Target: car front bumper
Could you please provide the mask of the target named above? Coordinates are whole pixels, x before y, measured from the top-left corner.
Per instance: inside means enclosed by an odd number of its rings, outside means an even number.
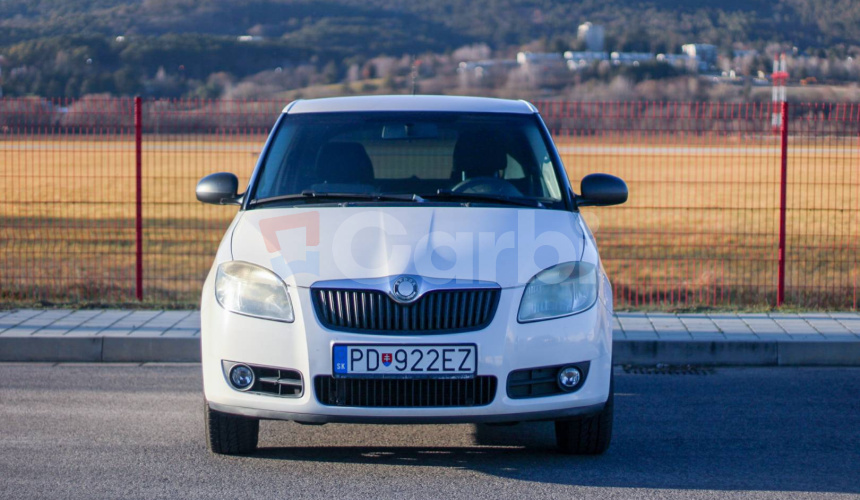
[[[332,422],[367,423],[436,423],[507,422],[562,419],[599,412],[608,398],[612,359],[612,327],[610,310],[600,301],[585,312],[564,318],[525,324],[518,323],[516,317],[523,287],[503,290],[495,317],[489,326],[479,331],[448,334],[383,335],[332,331],[319,326],[311,302],[310,291],[306,288],[289,288],[295,311],[295,321],[291,323],[268,321],[227,312],[215,301],[210,278],[204,287],[201,309],[203,378],[205,398],[213,410],[259,418],[289,420],[312,424]],[[476,344],[478,351],[477,374],[497,377],[496,393],[491,403],[482,406],[434,407],[364,407],[323,405],[316,397],[314,383],[315,376],[332,374],[332,346],[338,343],[362,344]],[[591,364],[583,384],[574,392],[533,398],[513,399],[507,395],[507,377],[516,370],[586,362]],[[223,360],[294,370],[301,372],[304,389],[301,397],[283,397],[238,391],[228,384],[222,365]]]

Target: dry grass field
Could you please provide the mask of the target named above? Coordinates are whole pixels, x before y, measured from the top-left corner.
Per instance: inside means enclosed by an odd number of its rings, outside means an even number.
[[[582,210],[599,241],[604,262],[614,284],[618,307],[692,307],[703,305],[726,307],[764,307],[774,302],[777,280],[780,168],[779,139],[772,136],[750,138],[716,137],[705,140],[666,135],[620,137],[556,138],[574,187],[587,172],[608,172],[626,179],[630,188],[630,201],[624,206]],[[0,138],[0,188],[6,194],[0,204],[0,303],[27,302],[121,304],[134,300],[135,182],[134,144],[131,136],[44,137]],[[144,289],[147,303],[180,307],[193,306],[220,237],[236,209],[196,203],[193,190],[198,179],[211,172],[233,171],[246,183],[265,138],[261,136],[146,136],[143,151]],[[856,138],[793,139],[789,151],[787,205],[787,298],[790,305],[806,307],[856,308],[860,227],[860,158]]]
[[[693,146],[667,143],[631,144],[560,145],[572,182],[591,171],[608,171],[629,181],[631,200],[624,206],[584,210],[592,226],[597,226],[596,234],[620,303],[636,307],[663,302],[682,304],[762,305],[775,303],[777,278],[781,163],[777,138],[761,138],[755,143]],[[843,141],[833,138],[805,144],[799,140],[789,150],[786,225],[786,279],[788,303],[802,307],[857,307],[860,236],[860,159],[854,138]]]

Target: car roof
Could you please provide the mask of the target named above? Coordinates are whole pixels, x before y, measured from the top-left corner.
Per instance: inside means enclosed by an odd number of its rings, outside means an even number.
[[[327,98],[293,101],[284,108],[283,112],[290,114],[344,112],[384,112],[397,111],[418,112],[422,111],[437,112],[465,112],[531,114],[537,113],[537,109],[527,101],[477,97],[421,95],[384,95],[382,96],[356,96]]]

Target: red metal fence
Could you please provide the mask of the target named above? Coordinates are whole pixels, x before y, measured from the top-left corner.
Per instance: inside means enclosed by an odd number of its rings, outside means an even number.
[[[782,131],[771,129],[772,105],[756,103],[589,103],[548,101],[537,103],[556,141],[575,187],[586,173],[607,172],[623,177],[630,187],[630,201],[624,206],[582,210],[598,239],[619,307],[684,306],[751,306],[786,305],[857,309],[857,290],[860,255],[860,104],[793,104],[787,107]],[[0,302],[23,302],[120,304],[140,300],[160,305],[194,305],[218,243],[236,207],[203,206],[194,199],[195,181],[210,172],[231,171],[247,182],[265,137],[285,103],[278,101],[88,99],[74,100],[0,99],[0,286]]]

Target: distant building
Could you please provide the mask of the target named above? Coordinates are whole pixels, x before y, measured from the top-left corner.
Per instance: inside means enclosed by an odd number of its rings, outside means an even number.
[[[654,61],[656,57],[653,53],[635,52],[612,52],[610,55],[610,59],[614,65],[631,65],[635,63]]]
[[[698,58],[700,62],[710,66],[716,65],[718,53],[717,47],[709,44],[684,44],[682,47],[682,51],[689,56]]]
[[[461,86],[468,87],[497,87],[503,85],[507,78],[508,72],[519,66],[516,60],[498,59],[496,60],[484,60],[472,62],[460,62],[457,70],[460,80]]]
[[[594,62],[607,61],[609,60],[609,54],[605,52],[587,51],[568,51],[564,53],[564,58],[569,69],[574,70],[589,66]]]
[[[506,59],[498,59],[494,60],[484,60],[472,62],[460,62],[459,65],[458,71],[474,71],[479,69],[484,71],[496,69],[511,69],[517,66],[517,61]]]
[[[605,40],[605,31],[603,26],[593,24],[589,22],[586,22],[578,26],[577,35],[577,39],[584,42],[588,51],[593,52],[601,52],[604,50]]]
[[[517,63],[521,65],[536,64],[546,64],[559,63],[563,61],[562,55],[558,53],[544,53],[522,52],[517,53]]]
[[[706,71],[710,68],[709,64],[702,61],[697,57],[686,54],[658,54],[656,58],[657,61],[666,63],[678,68],[684,69],[693,72],[702,72]]]
[[[698,71],[700,62],[697,57],[692,57],[686,54],[657,54],[656,60],[670,65],[674,67],[691,71]]]
[[[696,59],[686,54],[658,54],[655,59],[659,62],[664,62],[669,64],[678,65],[686,64],[688,62]]]
[[[532,88],[558,88],[564,85],[569,81],[570,75],[567,65],[561,53],[543,53],[521,52],[517,54],[518,68],[510,73],[515,83]]]
[[[739,49],[733,51],[733,58],[742,58],[755,57],[758,55],[758,51],[754,49]]]

